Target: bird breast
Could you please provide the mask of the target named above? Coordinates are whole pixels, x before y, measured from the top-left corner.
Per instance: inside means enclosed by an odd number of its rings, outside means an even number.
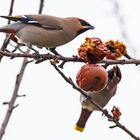
[[[92,101],[99,105],[99,106],[104,107],[105,107],[107,103],[108,103],[111,98],[116,92],[117,87],[116,86],[113,90],[109,90],[111,91],[105,89],[98,93],[88,93],[90,96]],[[88,100],[87,99],[85,96],[81,95],[80,98],[81,103],[84,109],[85,108],[86,108],[91,111],[96,110],[98,110],[97,107]]]

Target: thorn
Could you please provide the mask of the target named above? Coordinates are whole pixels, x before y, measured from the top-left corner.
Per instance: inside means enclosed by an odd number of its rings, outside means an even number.
[[[104,109],[102,115],[103,117],[103,115],[107,116],[108,114],[108,113],[107,109]]]
[[[31,63],[36,60],[30,60],[26,62],[28,63],[27,64]]]
[[[11,57],[10,58],[10,59],[14,59],[16,57],[13,56]]]
[[[126,53],[126,54],[123,55],[128,59],[133,59],[130,55]]]
[[[9,102],[3,102],[3,105],[9,105]]]
[[[20,105],[18,104],[9,109],[9,113],[10,112],[14,111],[12,110],[18,107]]]
[[[70,76],[68,79],[73,82],[72,78]]]
[[[26,97],[26,95],[24,94],[22,95],[17,95],[17,97]]]
[[[67,62],[63,61],[60,65],[57,66],[62,69],[64,68],[64,64]]]

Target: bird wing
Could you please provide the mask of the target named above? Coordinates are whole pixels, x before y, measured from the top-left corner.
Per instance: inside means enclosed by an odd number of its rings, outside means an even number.
[[[20,22],[36,26],[47,29],[52,30],[62,30],[63,28],[61,25],[60,19],[56,17],[44,15],[26,15],[22,16],[0,16],[0,17],[5,18],[9,20],[11,20],[16,22],[20,21]]]

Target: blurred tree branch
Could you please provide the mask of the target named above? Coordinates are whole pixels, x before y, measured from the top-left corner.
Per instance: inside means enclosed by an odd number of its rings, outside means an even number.
[[[120,1],[115,0],[111,0],[112,4],[114,8],[113,9],[114,16],[115,16],[118,22],[119,26],[120,32],[125,41],[127,41],[127,45],[128,43],[130,47],[131,45],[131,49],[133,53],[133,55],[136,55],[137,54],[137,50],[135,48],[133,43],[130,39],[128,35],[128,31],[126,29],[126,24],[127,22],[125,20],[124,14],[123,16],[121,10],[120,4],[121,6]]]
[[[41,14],[43,10],[44,4],[44,0],[40,0],[40,4],[38,14]]]

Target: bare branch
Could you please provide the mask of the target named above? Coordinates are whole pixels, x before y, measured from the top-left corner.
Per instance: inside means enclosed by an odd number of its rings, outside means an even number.
[[[9,35],[6,35],[6,36],[2,45],[1,50],[5,50],[7,47],[10,41],[10,39]],[[11,0],[11,2],[8,16],[11,16],[12,15],[14,6],[15,0]],[[3,56],[1,54],[0,57],[0,62]],[[8,24],[10,24],[10,20],[8,20]]]
[[[61,60],[63,61],[60,65],[62,64],[62,68],[63,66],[66,62],[84,62],[83,60],[76,56],[77,57],[66,57],[57,55],[53,55],[48,53],[49,54],[40,54],[40,59],[37,60],[36,63],[37,64],[47,60],[58,59],[56,60]],[[138,65],[140,64],[140,60],[138,59],[130,59],[126,60],[128,59],[117,60],[105,59],[100,61],[94,62],[97,63],[111,65],[118,64],[122,64],[120,65],[127,64],[134,64]],[[9,52],[1,51],[0,49],[0,55],[3,55],[9,57],[23,57],[32,58],[36,60],[37,59],[35,54],[21,53],[17,53]]]
[[[7,101],[8,109],[4,118],[0,131],[0,140],[1,140],[4,134],[10,118],[13,110],[14,109],[17,107],[18,107],[19,104],[15,105],[14,105],[17,98],[18,97],[23,97],[26,95],[18,95],[18,91],[23,77],[25,69],[27,65],[28,64],[30,63],[27,58],[28,57],[24,57],[24,58],[19,74],[17,74],[15,85],[15,86],[12,96],[11,100],[8,103]],[[5,42],[4,42],[2,50],[5,50],[10,40],[10,38],[5,38],[9,40]],[[40,0],[40,6],[39,10],[40,8],[39,12],[41,13],[42,12],[44,0]],[[14,0],[12,0],[9,14],[12,14],[13,8]],[[28,55],[30,52],[30,50],[27,50],[25,54]],[[0,59],[1,61],[1,59],[3,55],[1,55]],[[11,57],[15,57],[13,56],[11,55]],[[10,58],[10,55],[9,56]]]
[[[8,110],[7,111],[1,127],[0,132],[0,140],[1,140],[5,132],[5,130],[7,126],[12,113],[13,109],[19,105],[14,106],[16,105],[14,105],[18,95],[19,86],[20,86],[24,72],[27,64],[27,58],[24,58],[24,60],[21,68],[19,74],[17,74],[15,85],[12,97],[10,101],[8,103]]]
[[[100,110],[103,114],[104,115],[109,119],[116,124],[115,127],[118,127],[120,128],[128,134],[133,138],[136,140],[140,140],[140,138],[136,136],[129,130],[117,120],[110,114],[108,112],[106,109],[104,109],[96,103],[91,100],[90,96],[85,93],[87,92],[85,92],[79,88],[73,83],[71,79],[66,77],[64,73],[57,67],[55,63],[51,63],[59,74],[62,76],[65,81],[69,83],[72,87],[78,91],[84,96],[94,105]],[[114,127],[110,127],[113,128],[114,128]]]
[[[13,12],[14,4],[15,0],[11,0],[11,2],[9,12],[8,16],[11,16]],[[8,24],[10,24],[10,20],[8,20]]]

